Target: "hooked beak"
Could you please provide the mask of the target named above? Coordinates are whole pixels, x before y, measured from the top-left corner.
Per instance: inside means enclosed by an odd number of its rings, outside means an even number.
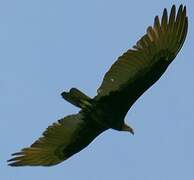
[[[133,128],[132,128],[126,124],[124,123],[122,127],[121,131],[127,131],[134,135],[134,132]]]

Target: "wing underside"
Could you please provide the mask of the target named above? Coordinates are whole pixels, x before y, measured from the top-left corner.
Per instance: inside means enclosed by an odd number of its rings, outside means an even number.
[[[147,32],[136,44],[133,49],[129,50],[121,56],[118,59],[111,67],[109,71],[105,75],[102,83],[97,92],[98,92],[97,99],[106,96],[111,93],[118,91],[122,91],[122,87],[130,87],[152,71],[154,71],[153,68],[159,67],[155,64],[161,63],[158,61],[165,61],[170,64],[170,62],[174,59],[181,48],[184,42],[187,33],[188,23],[186,12],[186,7],[180,6],[177,13],[176,12],[175,4],[174,6],[173,4],[169,17],[166,9],[164,9],[163,15],[161,21],[160,21],[158,16],[156,16],[154,21],[154,25],[147,28]],[[161,75],[163,73],[161,70]],[[140,83],[144,83],[143,81]]]
[[[78,152],[88,145],[97,135],[103,131],[103,130],[97,127],[94,127],[85,122],[84,116],[80,113],[74,115],[70,115],[62,119],[48,127],[46,131],[42,134],[44,135],[36,141],[29,147],[22,149],[21,152],[15,153],[11,155],[16,156],[9,160],[9,165],[14,166],[49,166],[57,164],[63,161],[68,158],[72,155]]]

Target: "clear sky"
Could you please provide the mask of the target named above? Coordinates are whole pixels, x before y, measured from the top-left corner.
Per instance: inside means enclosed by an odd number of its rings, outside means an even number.
[[[35,0],[31,1],[21,0],[1,0],[0,5],[0,98],[0,120],[1,124],[0,129],[1,150],[0,161],[0,179],[5,180],[39,180],[44,179],[51,180],[55,179],[80,180],[121,180],[194,180],[194,174],[194,85],[194,33],[194,5],[193,0],[178,1],[160,0],[135,1],[123,0],[97,0],[67,1]],[[68,90],[72,87],[78,87],[90,96],[95,96],[97,88],[100,84],[104,74],[115,60],[119,56],[134,44],[145,32],[147,26],[152,24],[155,15],[161,15],[164,7],[170,9],[173,4],[179,5],[182,3],[187,5],[189,20],[189,32],[182,50],[161,79],[140,98],[126,116],[126,120],[135,130],[135,136],[125,133],[109,130],[99,136],[85,149],[61,164],[50,168],[40,167],[29,167],[15,168],[7,166],[6,160],[10,158],[10,154],[18,151],[22,148],[28,146],[40,136],[47,126],[63,116],[77,112],[79,110],[62,99],[60,93],[64,90]]]

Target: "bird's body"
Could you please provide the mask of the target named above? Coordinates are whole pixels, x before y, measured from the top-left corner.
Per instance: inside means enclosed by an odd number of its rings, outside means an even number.
[[[124,120],[124,119],[127,113],[132,106],[135,101],[152,85],[161,77],[163,73],[166,69],[168,67],[169,63],[170,62],[158,62],[152,70],[148,72],[145,76],[143,76],[136,81],[133,85],[128,87],[128,86],[122,88],[122,91],[116,91],[109,94],[109,96],[104,96],[99,99],[99,97],[93,98],[98,100],[95,102],[101,106],[95,109],[104,109],[103,113],[104,112],[108,112],[105,114],[111,114],[111,117],[119,117],[115,120],[112,119],[112,121],[109,126],[110,127],[117,130],[121,130],[122,129],[118,127],[120,126],[121,127],[123,122],[121,120],[125,121]],[[117,128],[117,123],[121,123]],[[112,125],[116,123],[114,126]],[[114,97],[114,98],[111,97],[115,96]],[[108,120],[111,121],[111,119]]]
[[[105,75],[102,83],[97,92],[97,95],[92,99],[74,87],[68,92],[63,92],[62,97],[69,102],[82,109],[76,114],[67,116],[47,128],[42,137],[33,143],[30,147],[22,149],[21,151],[12,155],[17,156],[9,160],[11,166],[23,166],[27,165],[32,166],[36,166],[40,165],[45,166],[49,166],[57,164],[63,161],[84,148],[96,137],[101,133],[110,128],[120,131],[128,131],[133,133],[133,129],[129,126],[125,124],[124,119],[128,111],[137,99],[151,86],[159,79],[176,56],[183,44],[187,34],[188,22],[186,14],[186,7],[180,6],[177,14],[175,6],[173,4],[169,17],[165,8],[162,16],[161,23],[157,15],[155,18],[153,27],[148,27],[147,32],[136,44],[133,49],[129,50],[121,56],[118,59],[111,67],[109,71]]]

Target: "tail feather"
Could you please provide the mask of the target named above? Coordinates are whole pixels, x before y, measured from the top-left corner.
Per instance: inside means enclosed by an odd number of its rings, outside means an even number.
[[[90,100],[92,99],[79,90],[75,88],[71,88],[69,92],[65,92],[61,93],[62,97],[69,102],[74,105],[80,108],[84,108],[85,106],[90,105]]]

